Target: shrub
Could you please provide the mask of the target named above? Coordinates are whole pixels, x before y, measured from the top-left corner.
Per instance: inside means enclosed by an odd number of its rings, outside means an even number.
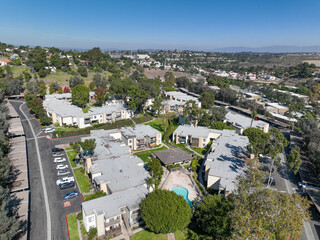
[[[76,217],[78,220],[83,220],[83,213],[81,212],[79,212]]]

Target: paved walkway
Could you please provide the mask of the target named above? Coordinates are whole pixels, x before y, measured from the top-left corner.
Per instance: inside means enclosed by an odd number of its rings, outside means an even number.
[[[168,234],[167,235],[167,239],[170,240],[175,240],[175,236],[174,233],[170,233]]]

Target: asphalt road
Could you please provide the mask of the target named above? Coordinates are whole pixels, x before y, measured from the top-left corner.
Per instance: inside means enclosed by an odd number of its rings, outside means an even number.
[[[55,145],[72,142],[79,140],[79,137],[60,139],[46,139],[41,127],[32,114],[30,114],[26,105],[24,104],[21,108],[28,118],[32,126],[25,119],[19,108],[23,102],[17,102],[11,101],[12,105],[20,116],[25,132],[27,141],[28,161],[30,188],[31,195],[30,198],[30,204],[29,227],[28,239],[34,240],[41,239],[48,239],[46,232],[47,226],[46,215],[47,217],[44,201],[44,195],[41,182],[41,178],[39,165],[37,157],[37,153],[34,138],[30,127],[32,127],[37,136],[40,155],[40,159],[42,164],[44,178],[49,203],[51,226],[51,239],[61,240],[68,239],[65,216],[68,214],[80,211],[81,207],[82,199],[81,195],[70,200],[72,206],[66,207],[63,206],[63,195],[71,191],[76,190],[80,192],[77,186],[74,188],[64,190],[60,190],[56,184],[57,176],[56,164],[54,164],[51,150]],[[68,169],[71,169],[70,164]]]

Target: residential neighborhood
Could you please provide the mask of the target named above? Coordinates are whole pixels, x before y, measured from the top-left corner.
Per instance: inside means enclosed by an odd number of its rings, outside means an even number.
[[[4,24],[0,24],[0,165],[0,240],[103,240],[230,240],[315,240],[320,238],[320,75],[319,15],[320,2],[316,1],[187,1],[95,1],[73,3],[69,1],[39,2],[29,1],[9,1],[0,9]]]

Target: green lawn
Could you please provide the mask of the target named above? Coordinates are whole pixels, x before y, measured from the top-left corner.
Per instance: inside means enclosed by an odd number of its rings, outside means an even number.
[[[82,192],[86,193],[89,192],[92,187],[91,187],[88,176],[87,176],[83,173],[85,168],[81,167],[80,168],[74,169],[74,173],[81,192],[84,193]]]
[[[154,121],[147,123],[144,125],[149,125],[157,130],[161,132],[161,133],[163,137],[164,132],[164,128],[163,121],[160,119],[155,119]]]
[[[76,213],[72,214],[71,214],[67,216],[68,229],[69,231],[70,236],[70,240],[77,240],[81,239],[79,237],[77,221],[76,217]]]
[[[178,144],[170,143],[176,147],[182,148],[183,149],[189,152],[190,153],[194,153],[190,150],[183,144],[182,143]]]
[[[165,234],[157,234],[144,230],[141,231],[131,236],[131,239],[134,240],[165,240],[167,239],[167,235]]]
[[[187,231],[186,229],[184,230],[180,230],[175,232],[175,239],[178,240],[185,240],[187,239],[186,234],[187,236]]]
[[[197,148],[191,147],[191,149],[198,153],[202,155],[206,155],[205,154],[207,150],[208,149],[202,148]]]
[[[155,149],[153,149],[137,153],[133,154],[141,158],[144,162],[148,162],[149,161],[149,157],[151,154],[153,152],[162,150],[166,150],[168,148],[164,146],[163,147]]]
[[[68,127],[59,127],[55,129],[57,130],[56,131],[64,132],[71,131],[76,131],[80,129],[71,127],[70,128]]]
[[[141,115],[143,116],[136,117],[138,118],[134,117],[133,118],[133,119],[136,123],[137,124],[143,123],[148,121],[152,120],[152,117],[147,115],[145,116]]]
[[[71,147],[69,147],[65,149],[66,151],[74,149]]]
[[[77,152],[73,150],[71,151],[67,151],[67,153],[70,163],[72,167],[73,168],[77,166],[74,160],[77,155]]]

